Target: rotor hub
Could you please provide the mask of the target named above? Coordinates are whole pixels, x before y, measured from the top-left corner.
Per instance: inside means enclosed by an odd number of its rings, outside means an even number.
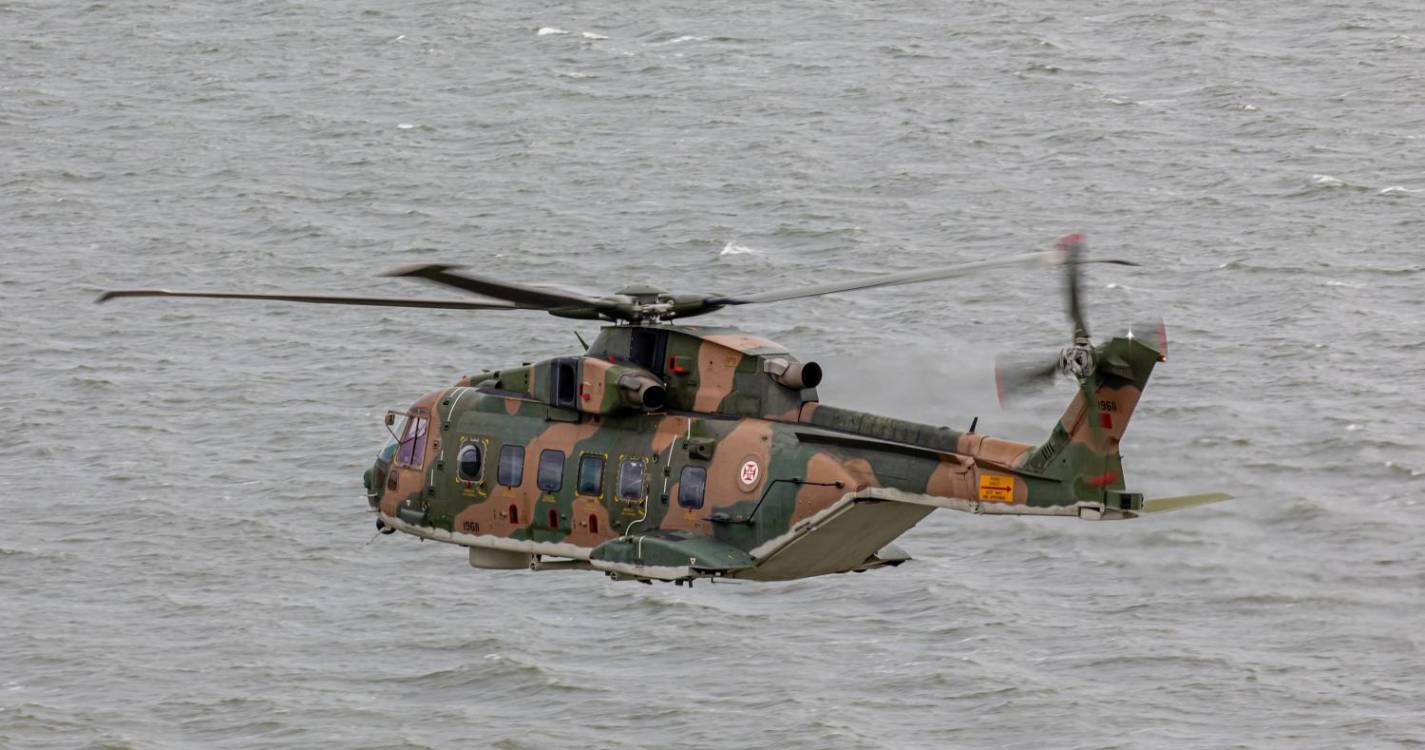
[[[1094,350],[1092,343],[1087,339],[1077,339],[1074,344],[1062,350],[1060,354],[1059,368],[1061,372],[1079,379],[1089,378],[1095,370]]]

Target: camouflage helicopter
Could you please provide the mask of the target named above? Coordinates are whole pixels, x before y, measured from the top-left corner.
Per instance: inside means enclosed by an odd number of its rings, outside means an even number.
[[[1152,337],[1129,332],[1094,345],[1080,305],[1080,267],[1087,262],[1135,264],[1084,258],[1080,235],[1070,235],[1050,251],[746,296],[678,295],[639,285],[602,297],[490,280],[443,265],[415,265],[387,275],[420,279],[485,297],[477,301],[135,290],[106,291],[97,301],[137,297],[190,297],[472,310],[541,310],[560,317],[608,322],[584,353],[472,374],[384,417],[391,438],[363,479],[378,529],[464,546],[477,569],[597,570],[619,580],[687,582],[702,579],[784,580],[898,565],[911,558],[891,543],[938,507],[979,514],[1056,516],[1092,520],[1120,519],[1229,499],[1220,493],[1150,500],[1126,490],[1118,446],[1150,374],[1167,353],[1161,323]],[[816,391],[823,369],[771,341],[731,329],[671,323],[728,307],[951,278],[978,270],[1048,261],[1062,265],[1073,340],[1057,357],[1040,365],[1001,367],[996,371],[1001,398],[1067,375],[1079,385],[1072,401],[1042,444],[1025,444],[957,430],[821,404]]]

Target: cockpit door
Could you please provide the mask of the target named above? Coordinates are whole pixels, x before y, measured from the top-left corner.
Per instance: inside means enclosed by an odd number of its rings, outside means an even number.
[[[424,494],[429,484],[428,471],[436,448],[432,443],[431,416],[428,409],[414,409],[407,413],[399,429],[392,431],[396,438],[381,505],[381,510],[389,515],[396,515],[398,506],[408,510],[401,514],[402,520],[417,522],[417,518],[424,515],[425,501]],[[411,512],[412,508],[421,508],[419,513]]]

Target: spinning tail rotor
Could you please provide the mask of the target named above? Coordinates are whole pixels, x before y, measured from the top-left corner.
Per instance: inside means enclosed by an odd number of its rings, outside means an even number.
[[[1055,359],[1044,358],[1033,362],[998,362],[996,369],[996,385],[1001,404],[1018,395],[1047,387],[1061,374],[1082,382],[1093,375],[1096,364],[1096,353],[1091,338],[1082,302],[1081,265],[1088,262],[1084,256],[1084,242],[1082,234],[1072,234],[1058,239],[1054,262],[1064,266],[1065,294],[1067,313],[1072,326],[1070,344],[1061,350]],[[1092,261],[1127,266],[1139,265],[1131,261],[1107,259]]]

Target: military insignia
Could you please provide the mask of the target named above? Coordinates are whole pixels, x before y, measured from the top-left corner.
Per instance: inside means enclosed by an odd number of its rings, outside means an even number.
[[[755,460],[749,459],[742,464],[739,470],[738,477],[739,484],[746,489],[750,489],[756,486],[760,478],[760,468],[758,464]]]

